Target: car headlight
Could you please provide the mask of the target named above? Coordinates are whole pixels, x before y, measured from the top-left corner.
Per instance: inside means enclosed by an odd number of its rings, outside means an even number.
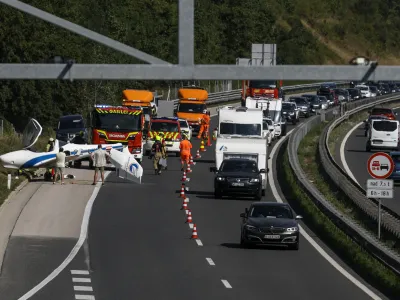
[[[101,133],[99,133],[99,137],[102,138],[107,138],[105,134]]]
[[[245,228],[248,230],[255,231],[256,229],[256,227],[251,225],[245,225]]]
[[[290,115],[294,115],[296,113],[292,112],[291,111]]]
[[[257,178],[254,178],[249,181],[253,183],[255,182],[257,182],[261,181]]]
[[[286,231],[289,232],[297,232],[298,231],[298,227],[290,227],[292,228],[287,228]]]
[[[217,177],[217,181],[223,181],[226,179],[223,177]]]

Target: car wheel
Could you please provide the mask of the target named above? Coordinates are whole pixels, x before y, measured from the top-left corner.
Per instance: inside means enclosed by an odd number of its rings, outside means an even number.
[[[297,121],[295,118],[292,122],[292,125],[296,125]]]
[[[150,156],[150,151],[148,150],[146,150],[145,153],[146,156]]]
[[[366,146],[366,152],[370,152],[371,151],[371,147],[368,143]]]
[[[288,247],[288,249],[293,250],[299,250],[299,242],[298,242],[294,244],[289,244]]]
[[[265,190],[266,189],[262,190],[262,196],[265,196]]]
[[[241,234],[240,242],[240,246],[244,248],[247,248],[249,244],[244,240],[242,235]]]
[[[364,137],[367,137],[367,131],[364,132]]]
[[[176,152],[175,155],[176,157],[180,157],[180,152]]]
[[[309,116],[308,112],[306,115],[305,113],[305,118],[308,118]]]
[[[222,193],[220,191],[216,190],[214,192],[214,197],[217,199],[222,199]]]

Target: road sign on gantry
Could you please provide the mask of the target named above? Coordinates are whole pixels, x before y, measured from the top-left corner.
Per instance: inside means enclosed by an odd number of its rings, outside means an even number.
[[[387,154],[382,152],[378,152],[370,156],[367,163],[367,169],[370,176],[376,179],[385,179],[389,177],[392,173],[394,169],[395,165],[391,157]]]

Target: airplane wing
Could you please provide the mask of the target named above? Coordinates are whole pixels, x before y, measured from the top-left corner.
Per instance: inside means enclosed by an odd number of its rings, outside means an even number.
[[[125,179],[141,184],[141,180],[143,173],[143,168],[129,152],[129,151],[126,147],[122,152],[114,149],[110,149],[110,159],[113,165],[116,167],[118,176],[121,178]]]

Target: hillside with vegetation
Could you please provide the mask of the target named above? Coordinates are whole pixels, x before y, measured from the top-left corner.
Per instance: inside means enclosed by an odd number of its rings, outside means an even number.
[[[197,0],[195,11],[195,62],[204,64],[217,63],[234,64],[237,57],[249,57],[251,43],[278,43],[278,64],[331,64],[346,63],[354,55],[365,55],[375,59],[379,58],[379,63],[396,64],[400,57],[398,53],[400,40],[397,29],[400,22],[398,2],[389,0],[374,1],[366,0],[304,0],[300,2],[289,0],[244,0],[240,1],[226,0]],[[177,63],[178,51],[177,39],[178,9],[176,0],[121,0],[117,1],[89,0],[82,1],[26,0],[31,5],[127,44],[172,63]],[[60,114],[86,113],[95,101],[103,103],[119,103],[123,88],[153,88],[172,83],[163,82],[51,81],[1,81],[0,86],[0,113],[20,131],[30,117],[35,117],[45,126],[54,127]],[[0,58],[2,63],[39,63],[55,56],[73,57],[78,63],[139,63],[134,59],[4,5],[0,3]]]

